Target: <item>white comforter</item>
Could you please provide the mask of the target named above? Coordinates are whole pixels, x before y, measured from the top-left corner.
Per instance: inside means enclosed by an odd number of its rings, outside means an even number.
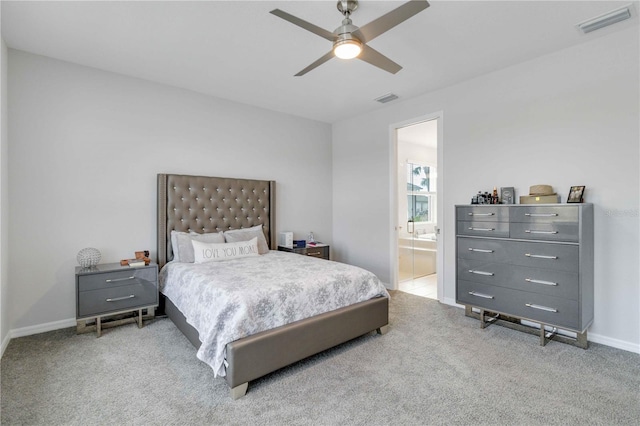
[[[198,330],[202,344],[197,354],[198,358],[211,366],[216,376],[225,376],[224,362],[226,344],[250,335],[376,297],[381,295],[388,296],[386,289],[373,273],[350,265],[279,251],[271,251],[261,256],[198,264],[169,262],[162,270],[159,277],[161,290],[185,316],[188,323]]]

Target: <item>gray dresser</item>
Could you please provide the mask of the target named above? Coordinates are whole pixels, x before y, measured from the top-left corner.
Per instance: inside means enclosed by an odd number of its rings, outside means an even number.
[[[523,331],[539,334],[542,346],[551,338],[585,348],[588,344],[586,330],[593,321],[593,280],[593,204],[546,204],[539,205],[456,205],[457,254],[456,301],[466,306],[466,314],[480,319],[482,328],[493,322]],[[558,333],[558,329],[568,331],[572,333]]]

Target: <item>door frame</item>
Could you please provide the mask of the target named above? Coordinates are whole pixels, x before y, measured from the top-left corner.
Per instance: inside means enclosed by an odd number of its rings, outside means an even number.
[[[390,223],[390,266],[391,286],[394,290],[398,290],[398,238],[399,234],[398,223],[398,150],[397,129],[427,121],[437,120],[437,171],[438,175],[436,188],[437,196],[437,205],[438,227],[436,265],[437,275],[437,298],[439,302],[444,302],[444,252],[445,248],[444,239],[445,234],[443,181],[444,161],[443,137],[444,117],[443,111],[438,111],[391,124],[389,128],[389,150],[390,172],[389,180],[390,184]]]

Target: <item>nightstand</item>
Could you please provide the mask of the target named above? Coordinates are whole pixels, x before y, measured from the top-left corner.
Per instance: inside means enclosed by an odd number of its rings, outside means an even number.
[[[278,251],[285,251],[303,255],[311,256],[329,260],[330,257],[329,252],[330,246],[327,244],[317,244],[314,246],[307,246],[303,248],[293,248],[282,246],[278,246]]]
[[[136,321],[140,329],[142,327],[143,309],[146,313],[145,320],[155,317],[155,308],[158,304],[158,268],[156,263],[138,267],[122,266],[118,263],[110,263],[88,268],[76,267],[75,271],[76,287],[76,309],[77,333],[96,331],[97,337],[101,336],[102,329]],[[87,321],[95,321],[95,325],[87,325]],[[104,317],[109,317],[107,322],[102,322]],[[124,315],[134,313],[133,317]]]

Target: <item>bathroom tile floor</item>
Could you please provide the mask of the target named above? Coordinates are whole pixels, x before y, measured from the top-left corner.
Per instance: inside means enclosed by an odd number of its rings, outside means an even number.
[[[437,299],[437,274],[433,274],[425,276],[416,279],[403,281],[399,283],[399,290],[405,292],[419,296],[435,299]]]

